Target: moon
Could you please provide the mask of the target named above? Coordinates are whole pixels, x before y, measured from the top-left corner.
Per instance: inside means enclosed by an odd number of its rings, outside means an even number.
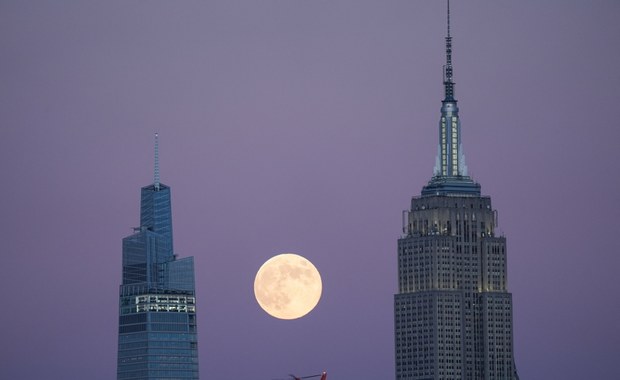
[[[265,312],[276,318],[288,320],[300,318],[312,311],[318,303],[322,293],[322,284],[321,277],[316,267],[307,259],[299,255],[291,253],[285,253],[272,257],[261,266],[256,275],[254,285],[254,291],[257,302]]]

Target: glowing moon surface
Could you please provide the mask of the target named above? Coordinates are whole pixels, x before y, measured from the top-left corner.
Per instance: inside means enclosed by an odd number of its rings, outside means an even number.
[[[256,275],[254,285],[254,291],[256,299],[262,309],[275,318],[284,319],[297,319],[309,313],[318,304],[322,291],[322,282],[319,272],[311,262],[302,256],[290,253],[286,253],[272,257],[261,266]]]

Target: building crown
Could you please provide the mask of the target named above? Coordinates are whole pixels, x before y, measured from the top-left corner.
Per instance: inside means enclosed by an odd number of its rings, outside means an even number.
[[[480,185],[476,183],[469,177],[461,140],[461,125],[459,117],[457,102],[454,96],[454,89],[452,55],[452,42],[450,18],[450,2],[447,0],[447,34],[445,38],[446,48],[446,62],[443,68],[443,81],[445,94],[442,103],[439,127],[439,139],[438,150],[432,180],[423,188],[422,195],[457,194],[480,194]]]

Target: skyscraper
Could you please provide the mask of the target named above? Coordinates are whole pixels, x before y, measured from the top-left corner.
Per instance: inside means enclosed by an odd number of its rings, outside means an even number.
[[[158,142],[156,134],[155,141],[155,172],[153,184],[141,188],[140,226],[134,229],[134,233],[122,240],[122,283],[120,287],[118,355],[117,378],[125,380],[132,379],[148,380],[157,379],[198,379],[198,361],[196,315],[196,305],[193,257],[178,259],[173,250],[173,243],[170,187],[160,183]]]
[[[443,81],[445,92],[439,125],[439,145],[433,176],[418,196],[412,197],[410,209],[403,212],[403,235],[398,241],[398,291],[394,299],[396,379],[428,380],[433,379],[517,379],[513,351],[512,297],[507,288],[506,237],[496,235],[497,213],[492,207],[490,197],[481,195],[481,186],[468,176],[461,141],[461,125],[454,90],[452,59],[452,39],[450,35],[450,11],[448,2],[448,30],[446,40],[446,61]]]

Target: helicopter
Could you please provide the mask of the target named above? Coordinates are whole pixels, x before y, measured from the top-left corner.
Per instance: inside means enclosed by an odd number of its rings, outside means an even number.
[[[305,376],[299,377],[292,374],[288,375],[291,377],[295,380],[309,379],[311,378],[320,377],[320,380],[327,380],[327,374],[325,371],[320,374],[307,376]]]

